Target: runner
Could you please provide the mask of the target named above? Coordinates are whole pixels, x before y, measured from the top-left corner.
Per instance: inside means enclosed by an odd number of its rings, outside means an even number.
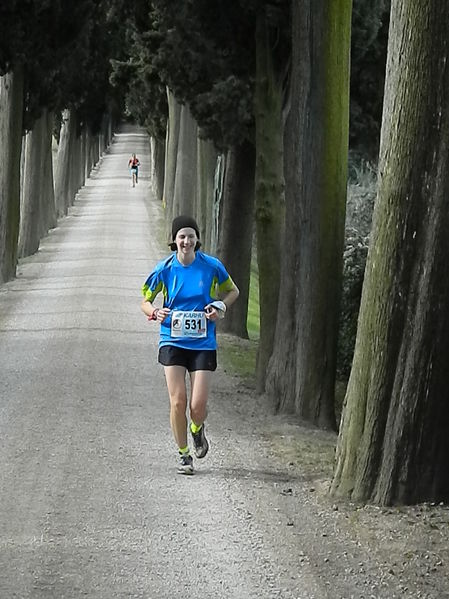
[[[135,186],[138,182],[138,169],[140,165],[140,161],[139,160],[136,156],[136,154],[132,154],[131,158],[130,158],[128,163],[128,167],[130,170],[132,178],[132,186],[135,187]]]
[[[172,254],[160,262],[149,276],[142,288],[144,299],[141,306],[148,319],[161,323],[158,362],[163,364],[170,402],[170,424],[179,452],[178,472],[182,474],[193,474],[194,470],[187,439],[187,399],[186,372],[190,377],[190,430],[196,457],[204,458],[208,451],[209,445],[205,435],[205,423],[211,376],[211,372],[216,370],[216,320],[225,316],[226,311],[238,298],[239,290],[219,260],[200,251],[199,230],[196,221],[188,216],[178,216],[172,222]],[[157,308],[152,304],[159,292],[163,294],[163,308]]]

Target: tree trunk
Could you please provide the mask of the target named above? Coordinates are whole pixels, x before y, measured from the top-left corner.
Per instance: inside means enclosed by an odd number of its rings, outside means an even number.
[[[32,130],[27,134],[23,145],[24,149],[24,162],[22,182],[19,241],[18,246],[18,257],[30,256],[38,250],[42,232],[44,228],[45,215],[42,209],[44,205],[45,167],[46,156],[45,152],[47,131],[47,112],[45,111],[36,122]]]
[[[267,377],[266,389],[274,407],[284,412],[294,412],[302,419],[324,428],[335,428],[334,401],[338,312],[341,279],[347,175],[349,85],[349,64],[351,0],[329,0],[319,3],[309,0],[293,3],[293,32],[291,106],[286,127],[284,162],[286,185],[286,213],[280,299],[277,319],[275,345]]]
[[[40,238],[47,234],[48,230],[56,226],[56,213],[54,189],[54,180],[53,157],[52,149],[54,116],[52,112],[45,111],[46,117],[43,148],[44,159],[43,166],[43,185],[42,206],[41,208],[43,216],[41,220],[42,226],[40,233]]]
[[[247,321],[253,228],[255,153],[254,145],[247,141],[229,150],[227,159],[221,208],[220,229],[218,252],[220,257],[240,291],[240,298],[234,305],[220,325],[220,330],[248,339]]]
[[[110,131],[111,116],[109,112],[103,115],[100,135],[99,142],[100,145],[99,150],[99,155],[101,155],[109,146],[111,142]]]
[[[73,111],[64,110],[63,115],[63,122],[61,127],[57,159],[57,164],[55,180],[55,198],[57,214],[58,217],[67,215],[68,209],[72,202],[71,194],[72,190],[71,181],[73,177],[73,164],[76,157],[72,154],[74,147],[73,139],[76,135],[76,120]]]
[[[79,148],[80,156],[79,164],[78,181],[77,190],[84,185],[86,179],[89,175],[90,170],[89,165],[89,143],[87,127],[83,126],[80,136],[80,150]]]
[[[214,174],[213,200],[212,213],[212,219],[210,225],[210,239],[208,238],[210,252],[214,255],[218,254],[219,225],[222,200],[224,187],[224,180],[226,168],[226,155],[222,154],[218,154]]]
[[[72,139],[72,152],[71,150],[72,159],[70,171],[70,206],[74,204],[78,190],[84,185],[85,180],[83,156],[83,131],[80,125],[78,117],[75,112],[74,117],[76,122],[75,133]]]
[[[77,118],[76,135],[72,138],[73,146],[72,154],[73,160],[70,175],[71,184],[70,205],[73,205],[78,191],[85,183],[85,174],[84,153],[83,149],[85,136],[85,128],[81,129],[80,125]]]
[[[165,141],[152,137],[150,138],[151,145],[151,181],[153,193],[158,201],[162,201],[163,196],[165,161]]]
[[[169,114],[167,124],[166,147],[165,168],[163,198],[163,203],[166,213],[166,225],[167,237],[170,237],[171,229],[171,222],[174,216],[173,200],[176,175],[177,160],[180,120],[181,106],[176,100],[171,91],[167,88],[168,110]]]
[[[89,174],[93,168],[97,165],[101,157],[102,151],[100,144],[100,133],[91,136],[91,166]]]
[[[177,148],[176,169],[173,197],[173,216],[184,214],[196,216],[197,170],[197,139],[198,127],[187,105],[181,105],[179,135]]]
[[[268,362],[272,353],[274,340],[280,280],[280,250],[281,228],[285,211],[282,144],[282,89],[274,69],[268,19],[264,11],[260,11],[257,16],[256,33],[256,74],[255,97],[256,152],[255,183],[255,214],[257,241],[257,258],[259,275],[260,335],[256,375],[258,392],[264,392]]]
[[[213,143],[210,141],[198,139],[197,145],[198,165],[197,201],[196,208],[197,223],[200,229],[200,235],[203,248],[206,252],[211,252],[211,233],[214,214],[214,193],[215,175],[218,153]]]
[[[15,275],[16,271],[20,214],[20,181],[22,134],[23,86],[23,68],[19,65],[11,72],[0,78],[0,217],[0,284],[12,279]]]
[[[86,133],[86,147],[85,170],[85,180],[89,178],[96,162],[95,158],[96,148],[95,150],[96,142],[96,136],[94,135],[87,128]]]
[[[449,255],[449,111],[449,5],[435,0],[418,0],[408,3],[394,0],[392,4],[380,156],[378,194],[363,289],[354,359],[344,409],[337,452],[337,463],[331,490],[334,495],[386,504],[449,500],[449,481],[447,466],[449,459],[449,386],[447,365],[449,361],[449,280],[447,274]]]

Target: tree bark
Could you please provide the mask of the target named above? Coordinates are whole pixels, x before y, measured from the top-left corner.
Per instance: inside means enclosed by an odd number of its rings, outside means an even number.
[[[174,208],[173,204],[176,175],[179,134],[181,106],[176,100],[171,91],[167,88],[168,110],[169,114],[167,124],[166,147],[165,168],[163,198],[163,205],[165,209],[166,217],[166,225],[167,237],[171,239],[170,235],[171,231],[171,222],[174,216]]]
[[[197,222],[200,229],[200,236],[203,249],[208,252],[211,252],[211,234],[214,215],[214,186],[215,170],[217,162],[218,153],[214,145],[211,141],[205,140],[198,138],[197,145],[197,154],[198,158],[197,167],[197,193],[196,212]]]
[[[97,165],[101,157],[102,151],[100,144],[100,133],[91,136],[92,143],[91,148],[91,166],[89,174],[93,168]]]
[[[187,105],[181,105],[179,135],[177,148],[176,169],[173,196],[173,216],[184,214],[196,216],[197,173],[197,145],[198,127]]]
[[[40,234],[41,239],[52,228],[56,227],[56,211],[54,189],[54,181],[53,154],[52,150],[53,136],[54,114],[45,110],[46,119],[45,126],[45,137],[43,147],[44,158],[43,167],[43,184],[42,207],[43,218],[41,219],[42,227]]]
[[[13,71],[0,78],[0,184],[0,284],[12,279],[16,273],[19,228],[20,218],[20,180],[22,137],[23,83],[23,70],[22,66],[16,66]]]
[[[151,143],[151,180],[153,192],[158,201],[162,201],[163,196],[165,161],[165,141],[152,137],[150,141]]]
[[[63,115],[63,122],[61,127],[57,159],[57,164],[55,180],[55,197],[57,216],[59,217],[67,215],[68,209],[72,202],[72,187],[74,163],[77,159],[73,152],[74,148],[74,139],[76,135],[76,119],[73,111],[64,110]]]
[[[85,172],[84,151],[85,129],[80,126],[77,118],[76,134],[72,140],[73,145],[72,154],[72,160],[70,174],[71,186],[70,201],[70,205],[73,205],[78,191],[85,183]]]
[[[337,451],[337,463],[331,490],[334,495],[383,504],[394,504],[449,500],[449,478],[447,471],[449,456],[449,386],[447,365],[449,361],[449,280],[447,276],[449,253],[449,113],[449,6],[436,0],[420,0],[410,3],[392,2],[380,155],[378,193],[361,303],[355,352],[344,409]]]
[[[48,132],[47,125],[47,111],[44,111],[40,118],[36,121],[32,130],[26,135],[24,143],[24,164],[22,182],[19,241],[18,246],[18,257],[30,256],[38,250],[42,233],[45,227],[44,223],[46,215],[43,209],[46,203],[44,198],[46,185],[45,178],[46,174],[45,170],[47,139]]]
[[[255,216],[257,240],[257,257],[259,277],[260,334],[256,373],[257,389],[259,393],[264,392],[268,362],[273,350],[280,281],[280,250],[281,228],[284,218],[285,205],[283,169],[282,128],[282,91],[280,82],[274,69],[268,19],[265,11],[261,10],[257,15],[256,32],[256,76],[255,99],[256,155],[255,180]]]
[[[106,151],[109,146],[111,142],[110,131],[111,115],[109,111],[103,115],[101,128],[99,140],[99,159],[101,154]]]
[[[229,150],[225,169],[223,196],[221,204],[220,229],[218,248],[218,254],[241,292],[239,298],[220,325],[220,330],[244,338],[248,339],[247,320],[253,229],[255,153],[254,145],[246,141],[239,145]]]
[[[213,200],[212,213],[212,219],[210,225],[210,238],[209,245],[211,254],[218,254],[218,247],[219,231],[220,215],[224,186],[224,180],[226,168],[226,154],[218,154],[214,174]]]
[[[296,414],[302,419],[323,428],[335,428],[334,393],[339,298],[342,267],[347,171],[349,96],[349,65],[351,0],[330,0],[318,3],[308,0],[293,3],[292,12],[293,43],[292,48],[291,105],[285,130],[284,168],[286,184],[286,214],[283,244],[285,249],[281,271],[281,291],[277,316],[275,344],[267,375],[266,390],[275,409]]]
[[[79,165],[78,180],[80,184],[77,186],[77,190],[84,185],[86,179],[89,175],[90,171],[89,158],[89,135],[86,126],[83,126],[80,137],[80,158]]]

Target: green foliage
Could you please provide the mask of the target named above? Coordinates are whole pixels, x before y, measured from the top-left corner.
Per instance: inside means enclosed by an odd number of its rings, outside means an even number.
[[[252,84],[232,74],[225,79],[213,83],[211,89],[195,97],[192,101],[192,111],[197,121],[200,125],[200,135],[205,138],[214,140],[217,146],[227,147],[240,142],[243,130],[248,136],[253,127],[252,96]]]
[[[350,121],[350,147],[362,156],[372,159],[377,158],[382,112],[387,46],[390,8],[390,0],[353,0],[353,9],[351,47]]]
[[[132,12],[128,11],[123,16],[126,32],[123,38],[124,42],[124,55],[122,59],[112,59],[111,83],[124,97],[125,113],[140,125],[145,127],[151,136],[161,139],[165,138],[166,127],[168,112],[166,88],[161,79],[159,73],[152,63],[152,58],[156,41],[158,37],[151,29],[151,21],[149,9],[145,10],[139,3]]]
[[[153,37],[155,41],[153,63],[154,67],[160,74],[161,79],[173,92],[179,102],[189,104],[192,113],[199,125],[203,136],[213,139],[218,148],[229,146],[252,136],[252,104],[254,63],[254,18],[242,10],[238,2],[220,0],[211,4],[208,0],[177,4],[169,1],[155,0],[151,14],[153,29],[158,35]]]
[[[263,10],[270,26],[272,50],[280,77],[288,62],[289,48],[289,3],[285,0],[218,0],[211,4],[209,0],[200,0],[177,3],[166,0],[137,0],[131,4],[123,0],[66,2],[59,0],[10,0],[0,5],[0,74],[5,73],[19,63],[25,66],[25,127],[29,129],[43,106],[56,111],[68,106],[76,109],[84,122],[88,121],[91,128],[98,128],[102,113],[111,101],[121,105],[126,94],[127,111],[159,138],[164,135],[167,112],[165,89],[168,85],[180,102],[188,102],[200,126],[200,133],[223,149],[253,135],[253,101],[255,64],[254,31],[256,14]],[[351,111],[351,148],[373,158],[377,152],[381,116],[389,9],[389,0],[354,0],[352,40]]]
[[[188,103],[191,111],[199,126],[201,137],[213,140],[218,149],[223,149],[253,137],[254,121],[253,101],[255,66],[255,25],[256,11],[265,10],[272,31],[273,53],[287,62],[284,55],[289,45],[286,41],[289,34],[287,0],[256,1],[248,2],[218,0],[214,3],[204,0],[175,3],[165,0],[141,0],[127,8],[122,0],[115,0],[116,9],[122,12],[122,18],[126,25],[125,59],[113,60],[112,85],[126,90],[126,112],[156,137],[164,137],[167,114],[166,87],[170,89],[181,104]]]
[[[121,104],[120,94],[115,93],[110,83],[110,77],[112,69],[111,57],[121,55],[121,42],[124,31],[114,12],[106,10],[110,3],[105,0],[96,4],[93,18],[88,24],[88,41],[86,52],[80,65],[82,81],[77,82],[77,86],[72,88],[73,96],[73,105],[82,123],[86,123],[93,134],[98,133],[101,127],[102,119],[110,104]]]
[[[20,2],[13,0],[0,6],[0,21],[2,25],[2,35],[0,39],[0,74],[12,69],[17,64],[23,65],[25,75],[24,106],[24,129],[31,129],[35,120],[40,114],[42,107],[55,111],[68,107],[76,109],[81,120],[89,125],[93,133],[98,130],[107,104],[111,99],[109,80],[110,63],[108,58],[120,44],[117,40],[120,29],[110,8],[111,2],[96,2],[92,0],[81,0],[71,3],[60,0],[24,0]]]
[[[132,72],[130,84],[126,94],[125,100],[126,112],[140,125],[146,128],[149,134],[159,139],[165,139],[168,112],[167,97],[165,89],[156,75],[146,68],[145,62],[131,69]]]
[[[161,136],[167,114],[166,87],[171,89],[179,103],[187,103],[200,128],[200,136],[213,140],[218,148],[222,149],[252,138],[254,125],[253,104],[255,64],[255,12],[264,7],[273,30],[273,51],[284,47],[280,40],[286,39],[280,32],[287,28],[289,3],[285,0],[248,2],[218,0],[214,3],[204,0],[175,3],[165,0],[138,3],[138,8],[127,21],[128,35],[127,45],[128,59],[114,65],[113,84],[127,86],[126,108],[138,122],[145,125],[151,133]]]
[[[337,367],[337,375],[340,380],[348,380],[352,362],[357,330],[357,322],[360,305],[361,295],[368,249],[370,229],[376,191],[376,173],[373,167],[367,163],[356,164],[351,161],[351,168],[352,180],[348,189],[348,201],[343,262],[342,295],[338,342]]]
[[[2,2],[0,6],[0,21],[1,25],[0,46],[0,75],[7,73],[17,64],[23,65],[35,58],[39,58],[39,51],[45,48],[45,34],[42,28],[43,21],[47,21],[46,16],[51,12],[52,4],[50,0],[39,2],[31,0],[12,0],[8,2]]]
[[[344,257],[342,292],[342,307],[340,316],[338,346],[337,374],[340,379],[348,379],[351,367],[357,329],[357,321],[360,304],[364,273],[368,249],[368,237],[362,237],[355,229],[349,229],[346,234]]]

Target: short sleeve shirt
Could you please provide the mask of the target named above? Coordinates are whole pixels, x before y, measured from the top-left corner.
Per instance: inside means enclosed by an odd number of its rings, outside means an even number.
[[[222,263],[216,258],[197,250],[194,261],[185,267],[178,260],[175,252],[164,260],[158,263],[143,285],[142,290],[143,295],[151,303],[160,292],[164,297],[163,306],[171,309],[171,314],[161,323],[159,346],[172,345],[185,349],[206,350],[216,350],[216,324],[206,319],[205,324],[206,330],[204,336],[174,335],[172,319],[174,313],[203,313],[206,305],[217,299],[220,293],[225,293],[234,288],[234,283]]]

